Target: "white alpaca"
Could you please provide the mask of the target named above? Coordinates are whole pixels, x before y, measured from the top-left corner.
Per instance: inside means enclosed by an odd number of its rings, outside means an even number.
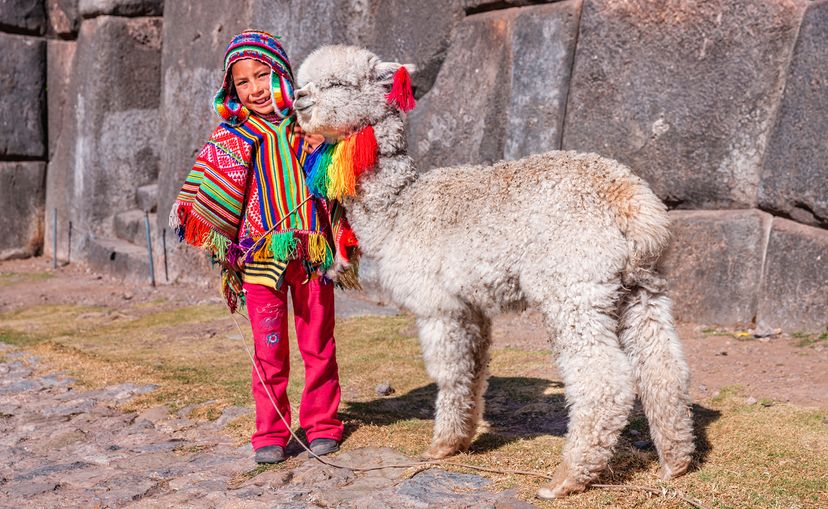
[[[584,490],[606,467],[637,393],[643,403],[665,479],[685,473],[691,460],[693,441],[688,391],[689,373],[672,321],[670,302],[653,265],[669,239],[667,210],[645,183],[622,164],[591,154],[555,151],[488,166],[460,166],[417,173],[405,151],[404,114],[385,101],[392,75],[402,64],[383,62],[371,52],[357,47],[327,46],[313,52],[299,68],[296,108],[302,128],[336,141],[368,125],[374,126],[379,148],[379,166],[359,182],[356,197],[346,202],[349,218],[363,251],[374,260],[380,283],[394,301],[415,313],[427,369],[438,385],[434,434],[428,457],[441,458],[469,448],[483,411],[490,343],[490,317],[506,309],[534,308],[543,313],[566,389],[570,409],[568,438],[553,482],[539,491],[539,497],[550,498]]]

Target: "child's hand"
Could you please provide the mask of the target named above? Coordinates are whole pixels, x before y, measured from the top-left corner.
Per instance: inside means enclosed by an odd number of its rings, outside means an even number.
[[[298,124],[294,123],[294,134],[301,137],[304,140],[303,151],[309,154],[313,152],[319,145],[325,141],[324,136],[315,134],[309,134],[304,131]]]

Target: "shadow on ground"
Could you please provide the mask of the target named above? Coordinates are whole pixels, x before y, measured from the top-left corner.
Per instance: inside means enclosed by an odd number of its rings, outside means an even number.
[[[491,377],[485,397],[486,405],[484,417],[490,426],[487,431],[478,435],[470,448],[470,453],[485,453],[505,446],[515,441],[550,435],[561,437],[566,435],[568,419],[562,383],[545,379],[522,377]],[[361,402],[348,402],[347,407],[340,415],[346,422],[346,437],[363,425],[388,425],[411,419],[433,419],[437,387],[433,383],[412,390],[404,394]],[[657,461],[657,455],[651,444],[648,426],[642,407],[637,401],[631,414],[629,423],[621,438],[609,470],[612,482],[621,482],[631,477],[635,472],[649,468],[652,463]],[[722,415],[720,411],[695,404],[692,408],[696,438],[696,449],[693,470],[704,464],[711,448],[706,429]]]

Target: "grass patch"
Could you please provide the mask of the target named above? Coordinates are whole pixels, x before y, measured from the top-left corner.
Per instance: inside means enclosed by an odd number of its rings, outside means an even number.
[[[163,404],[175,409],[197,404],[190,417],[214,420],[228,404],[250,406],[250,364],[236,336],[235,328],[220,305],[176,306],[172,302],[160,301],[135,305],[119,302],[120,309],[84,306],[34,306],[0,315],[0,340],[39,355],[51,370],[65,370],[89,387],[125,382],[158,384],[158,389],[127,403],[126,409],[137,410]],[[633,443],[650,438],[645,417],[637,410],[624,433],[603,483],[673,487],[716,508],[768,507],[828,508],[828,428],[826,411],[804,409],[784,404],[746,405],[739,387],[730,387],[694,408],[699,451],[695,470],[674,482],[659,481],[656,451],[636,449]],[[426,373],[410,316],[352,318],[337,322],[337,351],[343,391],[341,414],[346,423],[345,450],[371,446],[388,446],[415,457],[429,446],[436,388]],[[485,421],[468,454],[458,456],[457,461],[485,466],[550,473],[559,462],[567,424],[562,384],[547,375],[552,358],[546,353],[509,348],[493,350]],[[569,507],[582,508],[605,507],[684,508],[682,501],[639,493],[592,490],[559,503],[532,499],[542,480],[511,475],[485,474],[497,489],[514,489],[519,497],[545,508]],[[288,390],[295,411],[302,390],[303,368],[295,341],[291,340],[292,375]],[[232,421],[227,430],[243,444],[255,427],[253,413]],[[388,397],[377,396],[375,386],[389,382],[397,391]],[[240,475],[234,482],[242,483],[268,468],[263,466]],[[248,325],[242,324],[249,342]]]
[[[0,328],[0,342],[20,347],[24,347],[31,346],[41,341],[43,339],[31,334],[10,328],[2,327],[4,328]]]
[[[795,345],[802,348],[809,347],[828,340],[828,332],[817,333],[795,332],[792,335],[792,337],[798,340]]]
[[[50,272],[0,272],[0,287],[16,285],[23,283],[43,281],[51,279],[55,277],[54,273]]]

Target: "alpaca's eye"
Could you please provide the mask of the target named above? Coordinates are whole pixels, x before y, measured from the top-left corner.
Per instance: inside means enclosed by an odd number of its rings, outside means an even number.
[[[324,86],[320,87],[322,89],[327,89],[337,87],[351,87],[355,86],[354,84],[338,80],[332,80],[327,82]]]

